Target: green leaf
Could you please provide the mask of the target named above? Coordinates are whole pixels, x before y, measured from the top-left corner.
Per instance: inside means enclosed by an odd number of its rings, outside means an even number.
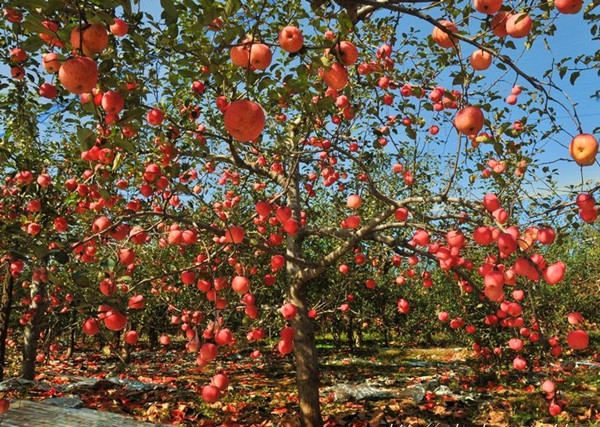
[[[166,24],[169,25],[176,23],[178,18],[178,11],[175,4],[174,4],[173,0],[160,0],[160,3],[163,9],[163,13],[161,14],[161,18],[164,19]]]
[[[580,72],[578,71],[576,71],[572,73],[570,77],[570,82],[572,86],[573,84],[574,86],[575,82],[580,75]]]
[[[47,248],[43,245],[37,245],[33,247],[32,251],[35,256],[40,259],[44,257],[48,254],[48,252]]]
[[[103,269],[107,270],[114,271],[115,268],[117,264],[116,260],[112,258],[106,258],[102,260],[101,264],[100,264]]]
[[[236,13],[241,7],[241,2],[238,0],[227,0],[225,6],[225,17],[229,17]]]
[[[53,256],[55,260],[59,263],[64,265],[65,264],[69,262],[69,256],[65,251],[59,250],[52,250],[48,252],[48,256],[49,255]]]
[[[26,39],[23,43],[21,43],[20,47],[27,51],[36,51],[41,48],[43,44],[43,40],[36,34],[35,34]]]
[[[94,142],[94,133],[92,130],[85,128],[78,128],[77,133],[80,145],[81,151],[89,150],[93,146]]]
[[[73,271],[72,278],[75,284],[81,287],[89,287],[90,285],[90,281],[88,277],[87,276],[87,271],[83,270],[78,270],[74,272]]]

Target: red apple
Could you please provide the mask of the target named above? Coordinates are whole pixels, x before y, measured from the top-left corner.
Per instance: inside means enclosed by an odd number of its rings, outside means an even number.
[[[290,53],[294,53],[300,50],[303,46],[303,37],[302,33],[298,27],[292,26],[285,26],[281,31],[279,35],[279,44],[282,49]]]
[[[500,9],[502,5],[502,0],[474,0],[474,7],[478,12],[490,15],[497,13]]]
[[[595,137],[590,134],[580,134],[573,138],[569,147],[569,152],[572,157],[579,166],[589,166],[594,164],[598,151],[598,143]]]
[[[115,17],[114,22],[110,27],[110,30],[112,34],[118,37],[124,37],[128,32],[128,24],[123,20]]]
[[[434,42],[438,45],[443,48],[450,48],[454,46],[457,42],[457,40],[436,26],[433,30],[432,35]],[[438,22],[440,24],[449,30],[453,32],[458,32],[458,29],[455,24],[446,20],[442,20]]]
[[[91,92],[96,85],[98,78],[98,72],[96,64],[92,59],[85,57],[75,57],[65,61],[59,69],[59,79],[61,84],[70,92],[79,95],[79,94]]]
[[[108,45],[108,34],[105,27],[102,24],[96,23],[86,24],[76,26],[71,32],[70,40],[71,44],[75,49],[79,49],[80,47],[85,55],[89,56],[103,52]]]
[[[454,124],[458,131],[466,135],[476,135],[483,127],[485,119],[483,114],[480,108],[472,106],[468,106],[459,111],[455,117]]]
[[[520,13],[516,14],[511,14],[508,18],[506,22],[506,30],[508,34],[512,37],[517,38],[523,38],[529,34],[533,26],[533,22],[529,16],[525,13]]]
[[[252,141],[259,137],[263,130],[265,125],[265,115],[263,110],[259,104],[246,100],[239,100],[230,104],[224,115],[224,121],[226,130],[235,140],[243,142]]]

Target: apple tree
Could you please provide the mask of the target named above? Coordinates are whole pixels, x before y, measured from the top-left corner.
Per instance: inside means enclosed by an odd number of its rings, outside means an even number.
[[[5,5],[6,61],[2,113],[13,132],[3,135],[3,150],[10,156],[25,154],[31,163],[17,167],[4,162],[7,192],[22,198],[39,189],[20,181],[24,170],[36,178],[47,173],[58,188],[42,208],[59,215],[66,208],[74,223],[68,238],[54,236],[43,242],[43,259],[50,260],[48,251],[58,244],[65,269],[81,283],[91,282],[89,290],[75,289],[85,334],[96,335],[103,329],[125,332],[128,345],[137,341],[136,324],[144,324],[144,309],[183,322],[189,350],[203,367],[216,358],[220,349],[244,337],[261,340],[261,321],[276,322],[281,328],[280,353],[294,355],[302,424],[321,425],[318,364],[314,327],[318,300],[335,292],[335,280],[325,296],[317,288],[326,273],[366,277],[361,296],[397,295],[396,310],[410,316],[411,295],[396,291],[404,280],[419,281],[434,299],[438,288],[448,288],[463,305],[488,313],[481,327],[499,325],[512,335],[513,369],[524,370],[535,361],[526,359],[529,346],[556,353],[537,312],[535,296],[539,289],[560,283],[568,266],[550,251],[558,233],[573,223],[596,221],[595,187],[586,181],[563,197],[556,193],[556,172],[545,164],[568,156],[572,165],[595,167],[598,145],[560,79],[567,76],[573,85],[585,70],[571,71],[578,58],[556,58],[564,69],[527,73],[518,61],[520,51],[545,43],[550,46],[565,14],[576,14],[584,21],[593,21],[593,4],[583,13],[581,1],[526,4],[497,0],[450,2],[344,0],[302,2],[163,0],[159,9],[141,1],[93,0],[11,0]],[[573,329],[562,338],[575,351],[585,350],[590,339],[584,329]],[[480,328],[456,314],[439,315],[453,327],[472,335]],[[51,117],[46,124],[13,99],[15,90]],[[215,402],[222,392],[216,380],[201,391],[206,402]],[[27,149],[39,143],[44,149],[45,169]],[[546,140],[560,140],[560,149],[541,154]],[[549,398],[552,416],[563,409],[552,391]],[[31,217],[12,218],[19,227],[30,227]],[[97,310],[90,303],[93,290],[103,303]],[[41,234],[50,236],[50,220],[39,225]],[[24,144],[17,132],[29,132],[32,144]],[[591,51],[585,62],[593,70],[597,60]],[[478,344],[474,348],[484,356],[494,351]]]

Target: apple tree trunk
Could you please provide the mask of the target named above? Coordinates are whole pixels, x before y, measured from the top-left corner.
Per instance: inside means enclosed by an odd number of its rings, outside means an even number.
[[[306,294],[305,283],[296,283],[291,286],[291,301],[297,308],[297,314],[291,323],[295,333],[294,338],[294,354],[295,358],[298,393],[302,424],[307,427],[318,427],[323,425],[320,406],[319,395],[319,374],[314,329],[312,321],[308,316],[308,312]]]
[[[33,313],[33,319],[27,324],[25,328],[23,341],[21,375],[24,379],[33,380],[35,375],[35,369],[38,341],[42,324],[44,320],[45,312],[46,283],[32,279],[30,290],[31,302],[30,309]],[[36,295],[41,296],[41,300],[38,304],[35,300]]]
[[[0,381],[4,380],[4,371],[6,351],[6,342],[9,325],[10,315],[12,308],[13,297],[14,279],[8,271],[2,285],[2,294],[0,298]]]

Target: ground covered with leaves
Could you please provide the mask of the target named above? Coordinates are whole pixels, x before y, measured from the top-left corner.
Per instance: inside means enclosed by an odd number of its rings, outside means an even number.
[[[397,347],[378,348],[368,345],[358,351],[335,350],[325,344],[320,347],[322,378],[322,404],[324,416],[330,425],[370,426],[411,425],[465,426],[470,425],[504,426],[523,425],[570,425],[593,426],[600,425],[600,364],[593,360],[569,361],[552,367],[554,379],[566,404],[565,411],[554,419],[548,413],[548,403],[538,385],[547,377],[541,372],[518,376],[509,369],[499,372],[488,371],[471,359],[468,351],[461,349],[405,349]],[[139,420],[177,425],[294,425],[296,421],[297,403],[292,360],[274,354],[266,349],[259,359],[251,359],[248,352],[230,352],[209,368],[199,369],[193,356],[174,349],[153,351],[140,349],[133,353],[132,363],[125,365],[117,358],[98,352],[77,352],[72,360],[59,357],[42,364],[35,382],[27,385],[7,384],[9,398],[38,400],[59,399],[59,404],[74,405],[126,415]],[[199,392],[215,372],[224,372],[229,376],[231,385],[219,403],[212,404],[203,403]]]

